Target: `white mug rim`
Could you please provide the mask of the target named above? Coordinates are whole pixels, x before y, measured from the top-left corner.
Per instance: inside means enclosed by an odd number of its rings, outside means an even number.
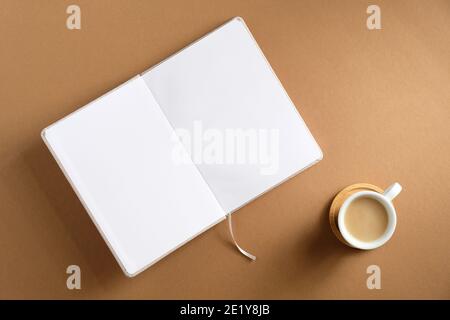
[[[372,191],[361,191],[353,194],[345,200],[338,213],[338,225],[339,231],[347,243],[353,247],[364,250],[369,250],[377,248],[385,244],[392,236],[396,227],[396,212],[391,200],[390,200],[382,194]],[[349,206],[356,198],[369,197],[374,199],[381,203],[384,207],[388,216],[388,225],[383,235],[374,241],[366,242],[358,239],[351,235],[345,226],[344,220]]]

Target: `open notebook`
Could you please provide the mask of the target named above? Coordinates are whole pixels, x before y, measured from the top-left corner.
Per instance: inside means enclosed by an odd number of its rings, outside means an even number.
[[[169,58],[53,124],[42,131],[43,139],[127,276],[134,276],[250,201],[321,159],[323,154],[241,18],[235,18]],[[200,161],[196,158],[192,140],[181,138],[179,128],[195,134],[200,128],[219,138],[225,136],[225,132],[245,131],[263,133],[274,132],[276,148],[268,150],[272,162],[244,161]]]

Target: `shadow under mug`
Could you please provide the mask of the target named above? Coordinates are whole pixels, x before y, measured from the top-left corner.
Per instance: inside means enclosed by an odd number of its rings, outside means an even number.
[[[392,236],[395,230],[397,220],[395,208],[391,201],[401,192],[402,188],[399,183],[394,183],[382,193],[371,191],[360,191],[353,194],[345,200],[340,209],[338,215],[338,225],[339,231],[349,246],[359,249],[365,250],[369,250],[377,248],[385,244]],[[367,242],[355,238],[348,230],[345,225],[345,215],[350,204],[355,200],[364,197],[371,198],[382,204],[385,209],[388,219],[386,230],[379,238],[373,241]]]

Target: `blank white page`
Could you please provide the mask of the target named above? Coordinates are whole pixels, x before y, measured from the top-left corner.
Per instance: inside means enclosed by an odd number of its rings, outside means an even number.
[[[141,77],[136,77],[105,95],[52,125],[43,131],[43,138],[121,266],[127,275],[133,276],[222,219],[225,214],[193,163],[176,164],[172,158],[172,153],[177,143],[170,125]]]
[[[270,130],[278,130],[278,148],[271,148],[267,154],[270,161],[244,164],[238,163],[208,163],[195,157],[193,144],[185,144],[203,176],[226,212],[232,212],[256,197],[321,159],[323,154],[311,134],[241,18],[236,18],[142,74],[143,78],[148,85],[169,121],[175,129],[190,129],[194,137],[194,122],[200,121],[204,134],[208,128],[224,133],[226,129],[236,129],[271,132]],[[272,169],[276,161],[278,161],[277,170]],[[225,134],[224,142],[228,141]],[[272,170],[272,175],[266,173]]]

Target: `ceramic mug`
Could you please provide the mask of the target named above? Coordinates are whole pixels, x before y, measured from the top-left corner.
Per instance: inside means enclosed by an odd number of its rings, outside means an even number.
[[[371,191],[360,191],[353,194],[346,199],[340,209],[338,215],[338,227],[342,236],[351,247],[364,250],[369,250],[377,248],[385,244],[392,236],[395,230],[397,220],[396,211],[392,201],[401,191],[403,187],[398,183],[394,183],[382,193]],[[348,207],[357,199],[362,198],[363,197],[372,198],[382,204],[386,212],[388,220],[385,232],[378,238],[369,242],[363,241],[354,237],[347,229],[344,222]]]

